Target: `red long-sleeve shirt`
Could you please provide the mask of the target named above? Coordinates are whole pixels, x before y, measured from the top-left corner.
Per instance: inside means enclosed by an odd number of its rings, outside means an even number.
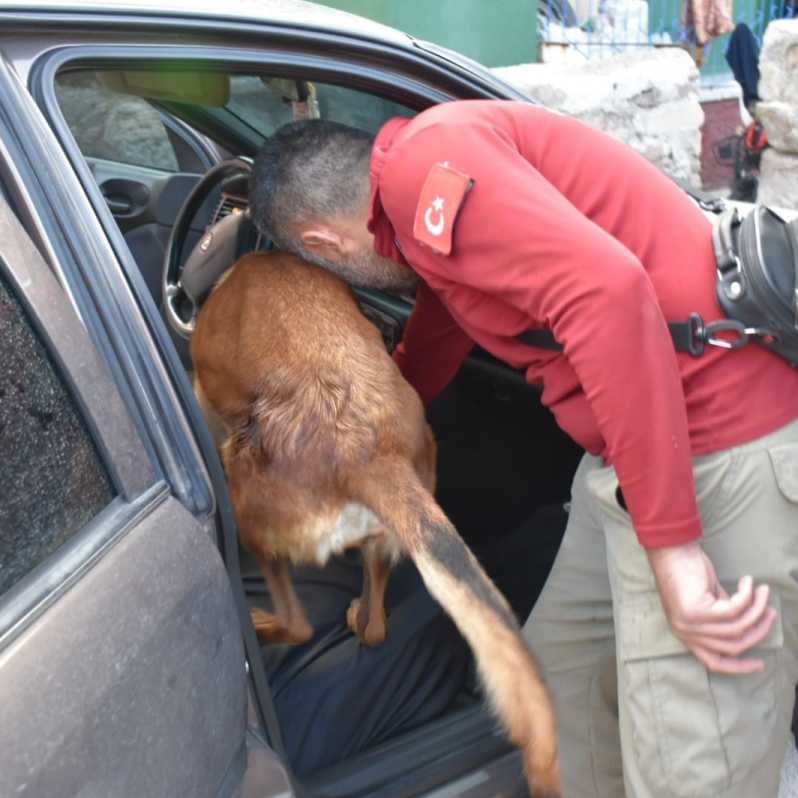
[[[711,225],[692,200],[647,161],[611,137],[570,118],[531,105],[496,101],[466,101],[438,105],[411,119],[390,119],[377,136],[371,158],[372,197],[369,223],[377,253],[406,263],[423,278],[397,359],[405,375],[427,402],[452,379],[475,342],[509,365],[525,368],[528,381],[543,383],[542,402],[552,410],[560,426],[583,447],[614,465],[639,540],[649,548],[696,540],[701,532],[690,459],[756,438],[798,417],[798,373],[785,361],[754,345],[732,352],[711,348],[700,359],[675,352],[665,320],[685,320],[694,310],[710,321],[723,316],[715,297]],[[453,230],[450,254],[441,254],[416,238],[421,220],[435,228],[452,209],[437,198],[428,208],[418,207],[432,167],[442,163],[473,180],[446,232]],[[518,333],[534,327],[548,327],[564,347],[563,353],[532,349],[513,339]]]

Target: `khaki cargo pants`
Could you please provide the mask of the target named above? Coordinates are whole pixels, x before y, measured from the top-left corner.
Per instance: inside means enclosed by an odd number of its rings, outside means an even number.
[[[780,614],[770,637],[754,651],[767,663],[764,672],[739,677],[709,673],[670,632],[646,557],[626,514],[616,499],[617,479],[613,468],[604,466],[599,458],[585,455],[574,479],[569,524],[548,582],[523,631],[540,661],[553,694],[560,724],[564,798],[775,798],[788,737],[798,668],[798,421],[756,441],[694,460],[696,487],[704,528],[702,543],[727,591],[734,592],[739,575],[748,574],[771,587],[770,603]]]

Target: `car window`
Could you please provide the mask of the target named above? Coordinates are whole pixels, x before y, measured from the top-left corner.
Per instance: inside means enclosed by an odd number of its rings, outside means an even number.
[[[178,159],[167,131],[157,110],[144,99],[109,88],[102,80],[100,74],[92,71],[81,71],[57,76],[55,86],[59,106],[83,156],[172,172],[179,170]]]
[[[413,117],[416,112],[398,103],[362,92],[338,86],[318,84],[317,93],[321,118],[329,119],[376,134],[385,121],[394,116]]]
[[[275,82],[272,87],[258,77],[240,75],[231,77],[230,98],[226,108],[264,136],[269,134],[281,126],[293,120],[293,114],[290,99],[286,98],[283,91],[277,88],[279,84]],[[295,82],[286,80],[285,84]]]
[[[114,492],[91,437],[80,416],[74,400],[59,376],[56,366],[7,280],[0,272],[0,453],[0,594],[10,588],[72,536],[112,500]]]
[[[281,126],[293,120],[297,115],[297,106],[304,107],[304,113],[345,124],[375,134],[386,120],[393,116],[413,116],[415,112],[400,104],[363,92],[334,85],[277,78],[265,78],[238,75],[231,78],[230,99],[226,108],[264,136],[268,136]]]

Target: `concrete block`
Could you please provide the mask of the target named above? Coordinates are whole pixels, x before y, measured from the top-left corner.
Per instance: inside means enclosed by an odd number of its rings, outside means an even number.
[[[673,177],[696,186],[700,184],[700,130],[704,116],[698,98],[698,72],[692,58],[678,47],[645,51],[578,65],[550,63],[520,65],[495,69],[496,74],[548,107],[574,116],[624,141]]]
[[[700,105],[695,98],[684,98],[679,100],[665,103],[653,108],[647,113],[642,113],[637,116],[645,133],[654,136],[665,136],[671,133],[676,134],[681,131],[698,131],[703,123],[704,116]]]
[[[760,165],[760,176],[757,200],[763,204],[789,208],[798,208],[798,154],[784,153],[773,148],[768,148],[763,152]]]
[[[760,70],[759,95],[763,101],[782,101],[798,107],[798,19],[784,19],[771,21],[766,28],[759,63]]]
[[[772,101],[768,102],[759,102],[756,107],[756,117],[762,124],[767,134],[769,144],[779,150],[798,154],[798,105],[793,105],[783,102]]]

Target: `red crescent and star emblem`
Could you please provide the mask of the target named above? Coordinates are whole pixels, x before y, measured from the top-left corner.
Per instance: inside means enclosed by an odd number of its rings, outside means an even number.
[[[417,240],[439,254],[449,255],[452,250],[454,225],[463,201],[473,182],[470,176],[453,168],[447,163],[434,164],[428,175],[421,192],[415,215],[413,234]]]

